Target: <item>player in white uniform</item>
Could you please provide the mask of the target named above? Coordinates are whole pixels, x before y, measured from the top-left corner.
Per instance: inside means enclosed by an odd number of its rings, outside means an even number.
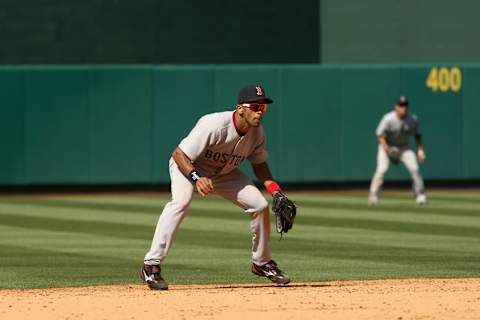
[[[144,259],[144,264],[140,271],[140,276],[151,289],[167,289],[168,285],[161,275],[160,265],[166,257],[174,239],[177,229],[185,216],[195,190],[203,197],[213,193],[217,194],[239,206],[250,216],[250,227],[252,235],[252,273],[266,277],[278,284],[285,284],[290,281],[288,275],[282,272],[271,258],[269,246],[270,226],[268,202],[250,179],[237,168],[246,158],[250,161],[256,176],[272,195],[282,190],[274,180],[266,162],[267,155],[264,132],[261,122],[268,105],[272,100],[266,97],[263,87],[250,85],[240,91],[235,111],[220,112],[206,115],[202,117],[174,151],[169,163],[172,199],[164,208],[158,222],[150,249]]]
[[[406,167],[410,173],[413,180],[413,187],[416,197],[416,202],[420,205],[426,204],[427,200],[424,189],[424,182],[419,170],[417,159],[422,163],[426,158],[419,123],[417,117],[408,111],[408,99],[404,96],[400,96],[397,101],[395,106],[395,110],[384,115],[377,128],[376,133],[379,143],[377,157],[377,167],[371,182],[369,198],[368,201],[370,205],[377,205],[379,192],[384,180],[384,176],[388,169],[390,162],[397,163],[402,162]],[[415,137],[417,148],[417,156],[408,146],[409,139],[413,134]]]

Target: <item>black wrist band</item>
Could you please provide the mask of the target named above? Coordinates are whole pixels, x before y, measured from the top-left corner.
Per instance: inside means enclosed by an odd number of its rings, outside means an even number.
[[[192,182],[195,183],[202,177],[200,173],[194,169],[189,173],[189,177]]]

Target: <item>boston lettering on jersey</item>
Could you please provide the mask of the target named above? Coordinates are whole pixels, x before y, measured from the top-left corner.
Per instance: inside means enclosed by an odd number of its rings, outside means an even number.
[[[238,166],[245,158],[244,156],[226,153],[216,152],[211,151],[213,150],[207,149],[206,150],[204,156],[205,159],[207,159],[215,161],[224,164],[226,164],[228,161],[230,165]]]
[[[200,118],[195,126],[185,138],[180,142],[179,147],[194,164],[195,168],[199,170],[204,176],[210,176],[226,174],[237,168],[243,161],[248,159],[251,163],[255,164],[265,162],[268,156],[265,146],[265,139],[263,127],[261,126],[251,128],[246,135],[240,137],[236,129],[233,121],[234,111],[221,112],[209,114]]]

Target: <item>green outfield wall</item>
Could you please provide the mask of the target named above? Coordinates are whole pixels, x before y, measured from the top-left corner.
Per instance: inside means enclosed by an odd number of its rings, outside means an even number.
[[[124,66],[0,67],[0,184],[9,185],[75,183],[93,184],[102,183],[168,183],[168,159],[172,151],[202,114],[233,109],[238,89],[248,83],[261,83],[275,101],[266,115],[264,124],[270,153],[269,162],[276,177],[282,181],[359,181],[369,179],[374,171],[377,147],[374,130],[382,115],[392,109],[396,95],[407,94],[411,101],[411,110],[419,116],[426,145],[427,161],[421,168],[427,179],[480,179],[480,65],[377,65],[327,66],[311,65],[179,66]],[[403,167],[394,167],[388,177],[399,179],[408,178]]]

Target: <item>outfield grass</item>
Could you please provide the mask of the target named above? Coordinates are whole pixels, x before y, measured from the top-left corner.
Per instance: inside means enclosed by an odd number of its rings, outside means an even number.
[[[364,279],[422,277],[480,277],[480,194],[471,192],[456,193],[430,192],[430,204],[426,207],[418,207],[408,193],[385,193],[378,208],[366,207],[366,197],[357,195],[319,195],[291,194],[300,206],[295,228],[280,241],[276,233],[272,232],[272,249],[274,257],[295,281],[317,281],[337,279]],[[0,288],[55,287],[106,284],[139,283],[136,273],[149,246],[156,222],[167,197],[119,195],[115,196],[85,196],[0,199]],[[171,284],[201,283],[239,283],[264,282],[249,273],[250,243],[248,217],[233,205],[215,196],[204,199],[195,199],[187,217],[181,227],[170,255],[164,265],[164,275]]]

